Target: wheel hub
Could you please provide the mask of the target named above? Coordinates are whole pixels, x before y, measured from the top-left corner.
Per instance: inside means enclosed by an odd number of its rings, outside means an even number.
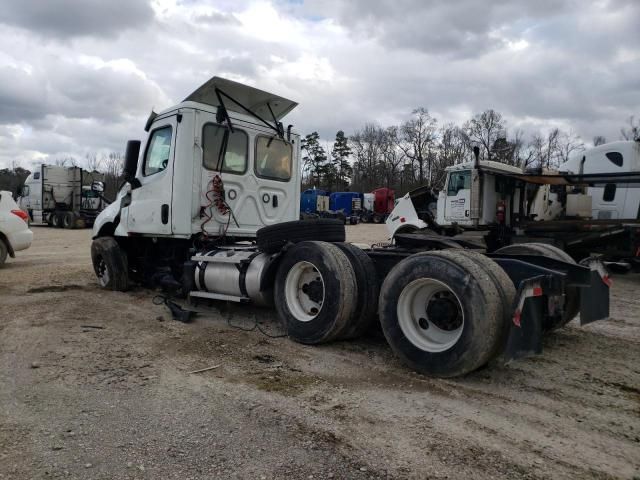
[[[298,321],[307,322],[313,320],[319,313],[322,307],[325,296],[325,285],[321,274],[317,268],[312,263],[305,261],[301,261],[292,266],[285,280],[285,296],[288,308],[292,314]]]
[[[428,303],[426,307],[427,318],[440,329],[447,331],[455,330],[461,326],[462,320],[461,310],[455,298],[451,292],[437,292]]]
[[[464,314],[460,300],[447,284],[433,278],[419,278],[409,283],[402,291],[398,299],[397,309],[398,323],[404,335],[413,345],[421,350],[431,353],[437,353],[445,351],[453,347],[461,337],[464,326]]]

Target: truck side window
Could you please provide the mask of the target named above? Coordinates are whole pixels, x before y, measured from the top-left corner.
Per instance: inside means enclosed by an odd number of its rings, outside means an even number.
[[[171,146],[172,130],[172,126],[166,126],[153,131],[147,146],[143,168],[143,175],[148,176],[162,171],[166,169],[169,161]]]
[[[616,184],[606,184],[604,189],[603,196],[603,201],[610,202],[614,200],[616,191]]]
[[[34,174],[33,179],[36,180],[40,179],[40,172],[34,172]]]
[[[247,168],[248,146],[248,136],[245,132],[234,126],[234,131],[229,133],[227,148],[222,167],[218,164],[220,149],[221,149],[225,128],[212,123],[204,124],[203,131],[203,164],[206,169],[219,171],[236,174],[243,174]]]
[[[21,196],[26,197],[28,197],[30,194],[30,187],[27,185],[23,185],[21,192]],[[34,177],[35,179],[35,174]]]
[[[292,160],[292,148],[291,144],[280,139],[272,137],[260,136],[256,140],[255,173],[260,177],[281,181],[287,181],[291,178]]]
[[[448,186],[447,191],[447,196],[455,196],[461,190],[466,189],[470,189],[471,179],[471,171],[462,171],[460,172],[453,172],[450,174]]]
[[[623,163],[623,157],[621,153],[617,152],[607,152],[605,155],[612,163],[619,167],[622,167]]]

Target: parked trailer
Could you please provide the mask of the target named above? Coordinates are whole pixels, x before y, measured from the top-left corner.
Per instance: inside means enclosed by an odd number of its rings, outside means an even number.
[[[358,337],[372,328],[377,315],[388,343],[401,360],[413,369],[431,375],[450,377],[472,372],[503,353],[509,358],[542,351],[542,334],[562,326],[579,313],[582,324],[608,317],[608,278],[599,260],[591,260],[586,267],[569,262],[553,249],[485,255],[453,240],[417,242],[364,250],[345,242],[344,224],[332,219],[299,220],[300,138],[290,127],[285,129],[280,120],[297,105],[290,100],[215,76],[174,108],[149,116],[147,142],[139,161],[140,141],[128,141],[125,158],[126,182],[115,201],[95,221],[91,251],[93,266],[101,287],[124,291],[133,282],[162,285],[179,290],[193,300],[248,302],[274,306],[291,339],[308,345]]]
[[[301,214],[319,214],[329,210],[329,198],[330,192],[325,190],[315,189],[307,189],[301,193],[300,210]]]
[[[98,172],[89,172],[79,167],[50,166],[42,164],[39,168],[29,175],[20,189],[18,202],[21,208],[29,213],[30,221],[35,224],[44,224],[54,227],[63,228],[90,227],[99,213],[107,203],[102,194],[104,190],[104,175]]]

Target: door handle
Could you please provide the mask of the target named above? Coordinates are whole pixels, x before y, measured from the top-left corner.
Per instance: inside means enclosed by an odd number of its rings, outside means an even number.
[[[169,205],[164,203],[161,207],[161,219],[162,223],[166,225],[168,223],[169,215]]]
[[[272,205],[275,209],[278,205],[278,200],[277,195],[273,194],[272,197]]]

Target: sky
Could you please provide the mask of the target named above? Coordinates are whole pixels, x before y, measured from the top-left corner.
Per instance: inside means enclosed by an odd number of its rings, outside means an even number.
[[[143,128],[150,109],[161,110],[179,102],[214,74],[245,83],[297,101],[300,105],[284,120],[302,134],[318,131],[324,140],[332,139],[338,129],[349,135],[369,121],[384,126],[401,123],[418,107],[426,107],[441,123],[462,123],[473,115],[491,107],[504,116],[510,129],[520,128],[527,132],[558,127],[576,132],[588,144],[596,134],[615,141],[630,115],[640,116],[640,0],[571,1],[567,0],[288,0],[5,0],[0,11],[0,168],[16,164],[26,167],[71,156],[82,161],[87,155],[124,151],[125,140],[145,137]]]

